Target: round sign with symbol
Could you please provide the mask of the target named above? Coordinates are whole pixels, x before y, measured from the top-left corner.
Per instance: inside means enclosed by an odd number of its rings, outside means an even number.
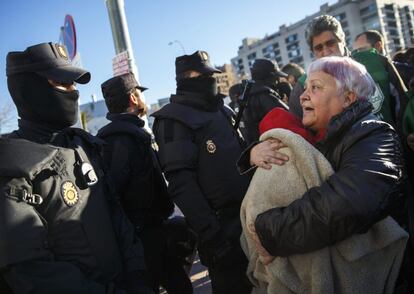
[[[66,47],[69,55],[69,59],[72,60],[75,56],[77,52],[77,48],[76,33],[75,27],[73,19],[71,15],[66,15],[64,21],[64,25],[62,29],[63,39],[63,43]]]

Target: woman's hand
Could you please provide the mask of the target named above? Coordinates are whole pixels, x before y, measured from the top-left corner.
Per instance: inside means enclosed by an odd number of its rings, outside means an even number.
[[[251,149],[250,154],[250,165],[255,166],[261,167],[265,169],[271,169],[271,164],[283,165],[287,161],[289,160],[288,156],[283,153],[277,151],[281,148],[286,147],[284,143],[278,139],[272,138],[273,139],[266,140],[258,144]]]
[[[254,242],[259,255],[261,260],[264,265],[267,265],[272,262],[275,258],[274,256],[270,255],[267,251],[262,245],[255,231],[254,225],[253,224],[249,225],[249,226],[252,238]]]

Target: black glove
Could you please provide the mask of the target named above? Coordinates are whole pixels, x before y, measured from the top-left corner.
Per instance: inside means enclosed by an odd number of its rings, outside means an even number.
[[[198,250],[199,248],[199,254],[200,260],[202,264],[208,267],[222,266],[231,265],[235,260],[234,250],[236,246],[235,246],[226,239],[220,231],[210,239],[206,241],[199,245]]]
[[[139,271],[132,271],[134,272],[129,272],[125,274],[125,288],[127,293],[130,294],[155,294],[152,289],[151,289],[144,284],[143,279],[143,272]]]

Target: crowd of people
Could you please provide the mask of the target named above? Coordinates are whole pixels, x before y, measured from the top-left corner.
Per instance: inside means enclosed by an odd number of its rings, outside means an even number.
[[[78,92],[75,84],[87,84],[92,76],[89,72],[71,65],[65,46],[52,43],[42,43],[8,54],[6,72],[9,91],[19,114],[18,129],[0,140],[0,293],[159,293],[161,285],[168,293],[194,293],[188,273],[196,249],[202,264],[208,268],[212,293],[412,293],[414,204],[412,188],[414,169],[414,53],[412,48],[398,52],[392,61],[386,53],[382,36],[376,31],[364,31],[355,38],[352,52],[346,46],[344,33],[338,20],[328,15],[321,15],[307,25],[306,40],[316,59],[305,70],[293,62],[280,68],[272,59],[257,59],[251,68],[252,82],[231,86],[229,93],[231,104],[225,105],[214,75],[221,72],[212,66],[207,52],[199,51],[175,58],[177,92],[171,95],[170,103],[154,113],[153,137],[144,127],[147,108],[142,98],[143,88],[131,73],[110,78],[101,85],[110,123],[100,129],[96,137],[73,126],[78,118]],[[174,205],[179,208],[185,217],[173,215]]]

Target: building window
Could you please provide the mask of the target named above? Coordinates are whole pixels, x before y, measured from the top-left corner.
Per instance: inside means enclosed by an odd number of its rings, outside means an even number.
[[[281,66],[282,58],[280,57],[276,57],[275,59],[278,65]]]
[[[248,60],[252,60],[253,58],[253,61],[256,57],[256,52],[254,52],[252,53],[247,56]]]
[[[387,23],[389,27],[397,27],[397,25],[396,21],[388,21]]]
[[[294,42],[296,43],[293,43],[287,46],[287,49],[288,51],[297,49],[299,46],[298,47],[298,42]]]
[[[334,17],[339,21],[341,21],[345,19],[346,17],[346,13],[341,13],[335,16]]]
[[[288,57],[290,58],[299,56],[300,54],[301,56],[301,52],[299,48],[294,50],[293,50],[288,53]]]
[[[273,48],[273,45],[268,45],[268,46],[262,49],[263,54],[269,53],[272,52]]]
[[[375,22],[371,23],[368,27],[367,25],[367,30],[380,30],[380,23],[378,22]]]
[[[273,47],[274,49],[279,47],[279,43],[277,42],[275,43],[273,43]]]
[[[280,51],[281,50],[278,49],[274,50],[274,55],[280,55]]]
[[[363,8],[360,10],[360,14],[362,15],[374,12],[376,12],[377,8],[376,4],[374,3],[373,3],[369,5],[368,6]]]
[[[400,45],[400,40],[398,39],[393,39],[393,43],[396,45]]]
[[[286,44],[293,42],[297,40],[297,34],[292,34],[294,35],[291,35],[286,38],[285,39],[285,43],[288,43]]]
[[[394,10],[394,5],[392,4],[385,4],[384,7],[385,10]]]
[[[347,28],[348,26],[348,22],[346,21],[341,21],[341,24],[342,28]]]
[[[395,19],[395,14],[392,12],[386,12],[385,15],[387,18]]]
[[[390,35],[393,36],[398,36],[398,32],[394,29],[390,29],[389,32]]]
[[[274,57],[274,53],[272,52],[264,54],[264,57],[268,59],[272,59]]]

